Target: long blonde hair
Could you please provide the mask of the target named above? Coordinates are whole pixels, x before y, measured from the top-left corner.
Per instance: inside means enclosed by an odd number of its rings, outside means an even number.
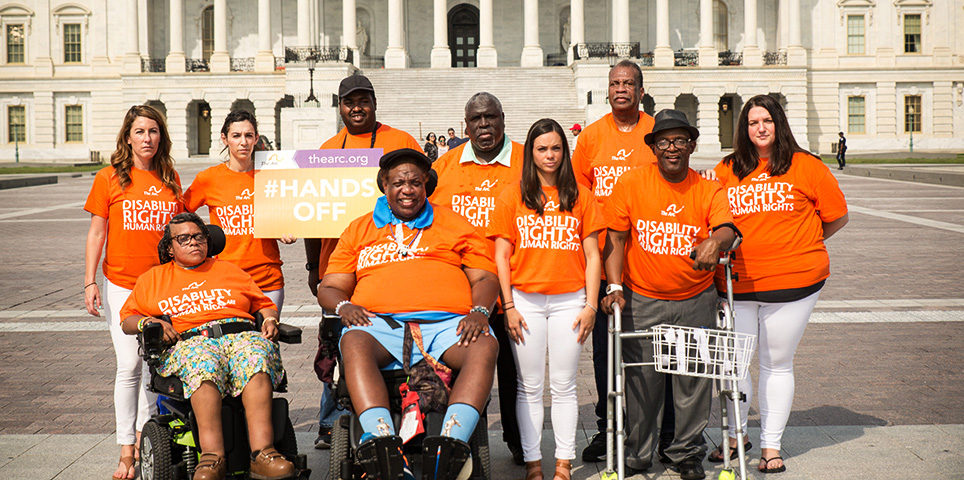
[[[157,123],[161,136],[157,151],[151,161],[153,167],[157,172],[162,182],[176,197],[181,198],[181,189],[176,178],[173,160],[170,154],[172,145],[164,116],[155,108],[145,105],[134,105],[127,111],[120,131],[117,137],[116,148],[111,157],[111,164],[114,168],[120,184],[121,188],[126,190],[131,184],[130,172],[133,166],[133,155],[132,146],[128,143],[132,126],[137,117],[149,118]]]

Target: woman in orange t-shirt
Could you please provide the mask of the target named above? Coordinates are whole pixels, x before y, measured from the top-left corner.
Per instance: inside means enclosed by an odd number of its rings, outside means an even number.
[[[848,222],[846,201],[833,174],[819,159],[799,147],[792,135],[785,112],[771,96],[760,95],[749,99],[740,114],[735,150],[714,169],[727,194],[735,222],[745,238],[734,259],[734,295],[735,327],[737,331],[757,335],[759,348],[759,399],[761,419],[761,460],[757,469],[765,473],[783,472],[786,468],[779,454],[782,436],[791,410],[794,386],[793,357],[820,292],[829,274],[829,257],[824,242]],[[752,392],[752,379],[748,375],[739,387],[747,396],[740,405],[744,431]],[[712,462],[723,462],[721,451],[717,449],[707,458]],[[735,424],[731,415],[730,422],[731,447],[735,448]],[[724,291],[722,272],[717,271],[717,290]]]
[[[92,215],[85,250],[85,306],[90,315],[101,316],[98,310],[103,304],[115,352],[117,368],[115,378],[114,399],[116,438],[121,447],[120,462],[113,476],[117,479],[134,479],[134,463],[138,454],[135,448],[143,426],[150,417],[154,399],[145,389],[147,371],[137,353],[137,341],[120,330],[120,311],[140,275],[159,263],[155,250],[166,222],[182,210],[180,180],[174,169],[170,154],[171,142],[163,115],[152,107],[138,105],[130,108],[126,114],[116,141],[116,148],[111,157],[111,166],[101,169],[96,176],[84,208]],[[96,284],[96,272],[103,253],[104,293]]]
[[[575,440],[578,409],[576,378],[582,345],[594,326],[601,272],[598,237],[605,224],[591,190],[576,183],[563,128],[552,119],[541,119],[531,126],[525,143],[521,182],[515,187],[506,188],[498,198],[487,234],[495,240],[495,257],[504,305],[506,328],[518,368],[519,388],[517,403],[521,440],[528,480],[542,479],[540,443],[543,423],[543,395],[547,349],[552,399],[552,421],[556,447],[555,478],[570,480],[571,460],[575,458]]]
[[[210,234],[200,217],[193,213],[184,213],[174,217],[166,226],[157,250],[161,264],[141,275],[121,312],[123,332],[132,336],[144,331],[146,324],[159,323],[163,330],[164,343],[171,346],[160,355],[158,373],[164,376],[176,375],[182,382],[185,399],[189,399],[197,422],[199,445],[202,453],[193,479],[224,479],[226,475],[225,446],[221,423],[221,403],[224,396],[241,397],[245,410],[249,442],[252,452],[250,468],[252,478],[294,478],[296,468],[275,449],[271,410],[272,391],[282,380],[284,373],[276,340],[279,336],[277,310],[248,274],[230,262],[207,257]],[[253,321],[255,312],[263,314],[264,319],[258,332]],[[172,323],[158,319],[167,314]]]
[[[256,118],[252,113],[244,110],[234,110],[227,115],[221,130],[221,140],[229,154],[227,162],[209,168],[199,173],[183,195],[186,210],[194,212],[204,205],[208,205],[211,222],[223,228],[226,238],[226,246],[219,258],[233,263],[252,276],[259,287],[281,311],[284,300],[284,280],[281,267],[282,263],[277,239],[256,239],[253,234],[254,222],[253,207],[254,173],[253,153],[259,137]],[[296,239],[288,234],[279,239],[286,244],[294,243]]]

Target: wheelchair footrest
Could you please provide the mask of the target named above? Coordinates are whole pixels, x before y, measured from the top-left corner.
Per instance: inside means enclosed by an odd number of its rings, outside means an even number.
[[[431,436],[424,439],[422,446],[422,467],[424,480],[457,480],[468,476],[463,474],[464,467],[468,467],[468,472],[471,473],[471,466],[468,462],[472,448],[467,443],[451,437],[443,436]]]
[[[404,463],[401,438],[397,436],[383,436],[369,440],[359,445],[356,453],[357,459],[369,478],[388,479],[396,479],[401,478],[404,470]]]

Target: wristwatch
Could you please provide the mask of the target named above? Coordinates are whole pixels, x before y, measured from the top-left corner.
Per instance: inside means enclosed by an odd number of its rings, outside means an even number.
[[[609,295],[615,292],[621,292],[623,291],[623,287],[619,284],[615,284],[611,283],[612,284],[608,284],[605,294]]]
[[[310,271],[318,269],[319,265],[317,262],[310,262],[306,263],[305,267],[307,271]]]

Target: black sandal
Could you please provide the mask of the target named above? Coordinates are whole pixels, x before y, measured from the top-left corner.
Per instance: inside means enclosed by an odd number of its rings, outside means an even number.
[[[764,462],[764,468],[760,468],[759,471],[763,473],[780,473],[786,471],[786,466],[784,465],[774,468],[766,468],[772,460],[785,460],[780,456],[778,455],[770,458],[761,457],[761,461]]]
[[[721,463],[724,461],[722,455],[722,445],[721,445],[707,456],[707,460],[711,463]],[[730,447],[730,461],[738,459],[738,452],[736,447]],[[748,441],[744,445],[744,451],[747,452],[752,448],[752,443]]]

